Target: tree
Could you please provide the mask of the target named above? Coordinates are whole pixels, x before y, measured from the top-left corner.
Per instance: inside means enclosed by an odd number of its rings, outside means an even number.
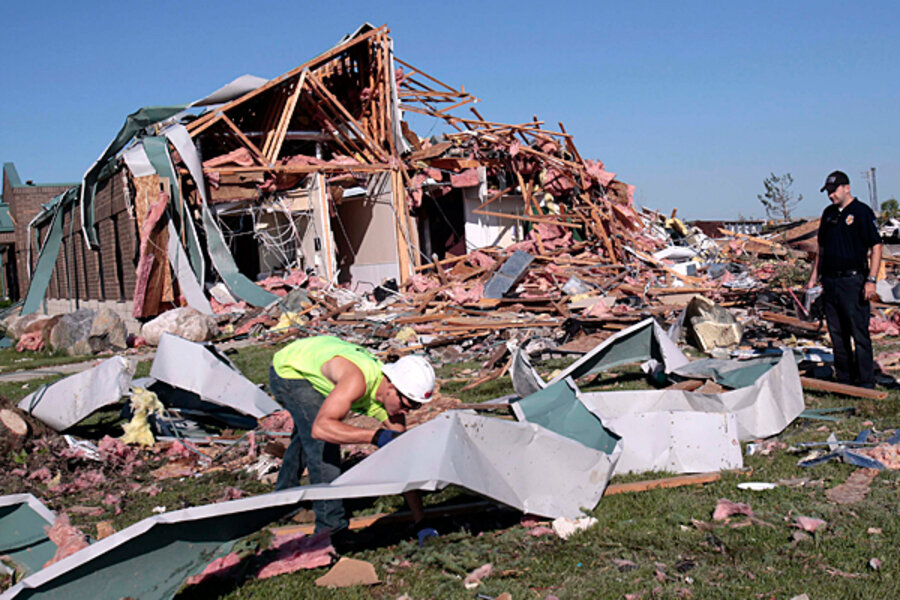
[[[791,212],[802,199],[802,193],[795,198],[790,188],[794,182],[790,172],[780,176],[771,173],[764,181],[765,192],[757,196],[765,208],[767,216],[786,221],[791,220]]]
[[[882,222],[885,222],[890,219],[900,217],[900,205],[895,198],[891,198],[881,203],[881,212]]]

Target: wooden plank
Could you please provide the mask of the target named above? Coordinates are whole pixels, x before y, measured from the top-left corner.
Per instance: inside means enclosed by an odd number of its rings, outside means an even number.
[[[888,392],[859,387],[840,383],[800,376],[801,382],[804,389],[808,389],[829,392],[854,397],[878,400],[885,400],[888,396]]]
[[[646,491],[654,489],[659,489],[681,487],[691,485],[699,485],[714,482],[720,480],[723,475],[719,472],[706,473],[677,476],[658,479],[608,485],[604,492],[603,496],[614,495],[624,493],[630,493]]]
[[[269,163],[262,152],[236,125],[232,120],[225,115],[222,114],[221,121],[226,124],[241,141],[251,152],[260,164],[265,165]]]
[[[771,312],[764,312],[760,314],[760,318],[766,321],[788,326],[815,333],[824,333],[828,330],[824,323],[810,323],[794,317]]]
[[[284,142],[288,128],[304,85],[308,70],[304,70],[301,74],[295,89],[289,97],[287,101],[278,124],[273,142],[270,149],[266,156],[270,163],[276,162]]]

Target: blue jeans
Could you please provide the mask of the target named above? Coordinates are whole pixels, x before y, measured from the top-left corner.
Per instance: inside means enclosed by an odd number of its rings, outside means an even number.
[[[309,472],[310,484],[329,483],[341,474],[340,448],[338,444],[328,443],[312,438],[312,425],[325,399],[306,379],[283,379],[270,367],[269,378],[270,390],[276,401],[290,413],[294,423],[289,445],[283,457],[283,462],[274,490],[282,490],[297,486],[305,462]],[[313,509],[316,515],[315,526],[316,534],[328,528],[334,533],[348,527],[342,500],[313,501]]]

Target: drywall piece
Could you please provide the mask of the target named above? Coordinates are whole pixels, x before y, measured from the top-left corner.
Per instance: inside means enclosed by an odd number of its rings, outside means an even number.
[[[74,425],[101,407],[118,402],[122,397],[128,394],[130,382],[136,365],[130,361],[120,356],[115,356],[88,370],[69,376],[54,383],[40,388],[20,401],[18,407],[58,431],[62,431]]]
[[[532,514],[552,518],[581,516],[581,507],[591,509],[599,502],[619,455],[619,447],[610,456],[535,425],[483,417],[464,411],[451,411],[402,435],[361,462],[330,485],[307,486],[231,501],[184,509],[152,516],[97,542],[28,577],[0,595],[0,600],[67,598],[74,600],[116,600],[127,597],[155,600],[171,598],[189,575],[200,573],[214,558],[227,554],[237,540],[292,512],[302,500],[335,499],[388,495],[416,489],[435,490],[453,483]]]
[[[31,494],[14,494],[0,497],[0,555],[6,555],[16,568],[28,574],[39,571],[56,553],[57,547],[48,537],[45,528],[52,525],[56,519],[55,514]]]
[[[552,379],[549,383],[555,383],[569,377],[576,379],[588,374],[603,372],[620,365],[651,360],[655,360],[668,372],[688,363],[689,361],[653,318],[649,318],[613,335]]]
[[[529,396],[511,404],[517,420],[538,424],[550,430],[575,440],[591,448],[610,454],[614,449],[620,437],[606,429],[602,421],[590,412],[577,398],[577,388],[570,378],[537,391]]]
[[[605,426],[623,438],[623,451],[614,474],[635,473],[650,471],[665,471],[675,473],[699,473],[742,468],[743,462],[736,415],[732,413],[717,413],[690,411],[665,411],[625,415],[617,418],[604,420]]]
[[[230,407],[244,414],[259,418],[281,409],[280,405],[267,394],[243,376],[237,368],[224,356],[216,354],[205,345],[193,342],[169,333],[163,333],[150,372],[151,377],[175,387],[187,390],[196,394],[204,400],[217,404]]]
[[[763,374],[750,386],[715,394],[709,394],[680,390],[654,390],[595,392],[584,393],[579,396],[589,410],[601,418],[607,425],[622,416],[636,414],[678,410],[723,413],[735,413],[738,425],[738,437],[742,442],[778,434],[805,409],[801,379],[791,351],[785,351],[777,364]]]
[[[535,258],[526,252],[517,249],[504,263],[488,282],[484,287],[483,298],[500,299],[523,278],[527,270],[528,266]]]

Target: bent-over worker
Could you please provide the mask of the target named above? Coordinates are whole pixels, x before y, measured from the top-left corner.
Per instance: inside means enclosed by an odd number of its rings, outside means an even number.
[[[270,369],[270,389],[274,397],[291,415],[294,425],[275,488],[280,491],[298,485],[305,461],[311,483],[329,483],[340,475],[340,443],[372,443],[380,448],[406,430],[406,414],[432,400],[435,382],[434,372],[427,359],[417,355],[405,356],[394,362],[385,364],[361,347],[332,336],[315,336],[294,341],[275,354]],[[313,501],[316,533],[330,529],[333,542],[345,538],[349,524],[341,500]],[[424,521],[420,493],[413,491],[404,494],[413,516],[420,544],[438,533]],[[375,431],[346,424],[342,421],[351,411],[381,420],[381,427]]]

